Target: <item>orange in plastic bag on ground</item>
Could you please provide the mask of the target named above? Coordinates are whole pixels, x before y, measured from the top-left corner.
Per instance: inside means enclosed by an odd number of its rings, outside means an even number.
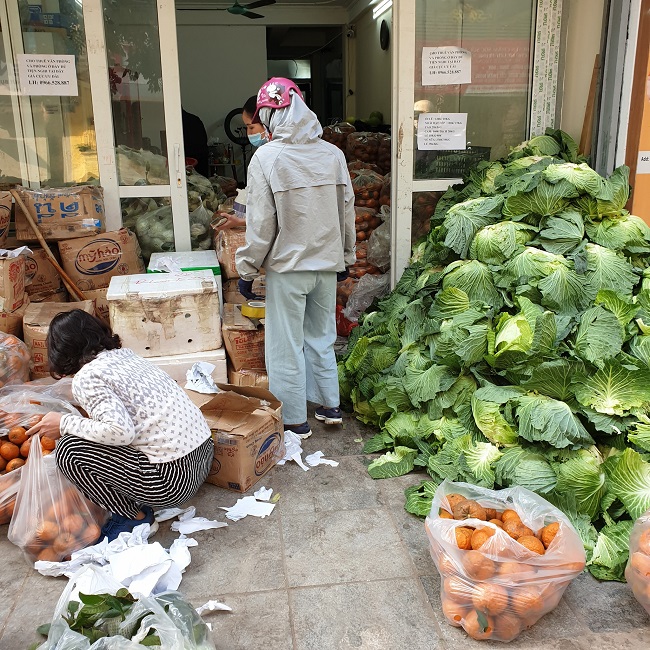
[[[557,606],[568,584],[585,568],[585,555],[582,542],[566,516],[541,497],[523,488],[517,487],[496,491],[467,484],[444,481],[438,488],[425,524],[432,557],[441,575],[441,598],[443,614],[451,625],[462,627],[475,640],[511,641]],[[647,572],[650,577],[650,555]]]
[[[635,522],[630,538],[630,555],[625,573],[625,577],[636,598],[650,616],[650,509]]]
[[[21,548],[30,562],[41,560],[58,562],[66,559],[75,551],[93,544],[98,539],[101,527],[106,517],[106,512],[86,499],[77,488],[64,477],[57,468],[54,455],[44,456],[37,436],[33,436],[35,442],[32,446],[27,463],[21,470],[20,486],[17,494],[14,513],[8,530],[8,539]]]
[[[0,477],[0,525],[9,523],[14,512],[15,502],[21,479],[22,468],[19,468],[15,471]]]
[[[0,388],[8,384],[25,382],[29,380],[29,372],[30,352],[26,345],[19,339],[15,336],[4,332],[0,332]]]

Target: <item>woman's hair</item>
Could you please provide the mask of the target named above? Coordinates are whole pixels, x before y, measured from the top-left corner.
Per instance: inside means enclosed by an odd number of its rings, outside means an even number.
[[[80,309],[76,309],[68,312],[59,313],[51,322],[47,338],[47,345],[49,365],[51,375],[56,378],[73,375],[82,367],[94,359],[102,351],[122,348],[119,336],[114,334],[108,325],[98,318]]]
[[[246,101],[244,105],[242,111],[253,117],[256,111],[257,107],[257,95],[253,95]]]

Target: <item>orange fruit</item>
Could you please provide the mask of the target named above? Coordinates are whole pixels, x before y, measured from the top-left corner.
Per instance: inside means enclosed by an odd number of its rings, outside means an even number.
[[[516,577],[535,572],[534,568],[523,563],[513,561],[499,562],[498,571],[498,575],[510,578],[511,577]]]
[[[450,507],[453,512],[453,508],[460,502],[466,500],[466,497],[456,493],[452,493],[445,496]]]
[[[545,555],[545,549],[544,545],[537,537],[530,535],[526,536],[522,536],[517,539],[518,543],[525,547],[530,551],[541,555]]]
[[[41,439],[41,446],[43,450],[46,450],[51,451],[55,449],[56,441],[44,435]]]
[[[63,519],[62,525],[62,529],[75,535],[78,536],[84,531],[85,523],[83,517],[78,514],[74,513],[67,516]]]
[[[445,510],[441,508],[440,510],[439,508],[439,518],[444,519],[449,519],[453,520],[454,518],[452,514]]]
[[[59,534],[59,528],[58,524],[54,521],[48,520],[44,520],[37,526],[35,531],[35,535],[38,540],[46,542],[54,540]]]
[[[490,528],[487,527],[483,528],[477,529],[472,533],[471,540],[471,548],[474,550],[478,550],[489,538],[489,537],[493,536],[495,531]]]
[[[472,598],[472,602],[475,608],[489,615],[495,615],[503,613],[507,608],[509,600],[508,593],[505,587],[487,582],[483,582],[476,585],[473,591]]]
[[[510,613],[505,612],[494,619],[494,634],[492,638],[504,642],[510,641],[517,637],[522,630],[522,623],[518,618]]]
[[[100,527],[92,523],[87,525],[86,529],[83,532],[78,538],[80,543],[85,547],[96,543],[100,535]]]
[[[4,471],[6,468],[7,461],[4,458],[0,457],[0,471]]]
[[[0,446],[0,455],[7,461],[15,459],[19,456],[19,447],[11,442],[3,442]]]
[[[633,553],[630,559],[630,566],[639,574],[647,578],[650,577],[650,557],[643,553],[638,551]]]
[[[501,513],[501,518],[504,524],[510,520],[515,520],[521,523],[521,520],[517,512],[508,508]]]
[[[502,512],[497,510],[496,512],[495,519],[502,521]]]
[[[20,454],[23,458],[27,459],[29,452],[31,444],[31,438],[28,438],[20,447]]]
[[[469,605],[471,601],[472,585],[461,577],[452,575],[444,579],[443,584],[443,589],[444,593],[447,597],[460,604]]]
[[[545,604],[541,591],[538,587],[528,586],[517,586],[511,590],[510,599],[511,608],[515,614],[523,618],[534,615],[539,616],[545,608]]]
[[[27,440],[26,430],[23,427],[17,426],[10,429],[8,433],[8,437],[9,441],[19,446]]]
[[[459,572],[451,557],[445,554],[441,554],[438,561],[438,567],[439,571],[443,577],[456,574]]]
[[[549,611],[555,608],[559,604],[564,592],[570,581],[565,581],[555,583],[557,582],[549,583],[543,590],[543,599],[545,604],[545,608]]]
[[[503,529],[511,538],[516,539],[519,537],[522,529],[522,525],[520,521],[513,518],[509,518],[503,522]]]
[[[468,575],[475,580],[486,580],[494,575],[496,568],[495,563],[489,558],[479,551],[471,550],[466,553],[463,559],[463,564]]]
[[[497,513],[496,509],[490,508],[486,508],[486,520],[489,521],[496,518]]]
[[[459,520],[463,520],[471,518],[480,519],[478,520],[486,521],[486,510],[474,500],[465,499],[465,500],[459,502],[454,506],[453,511],[454,519]]]
[[[54,541],[53,547],[54,551],[60,555],[67,555],[75,549],[78,544],[75,536],[70,533],[62,532],[64,533],[59,534]]]
[[[558,532],[560,526],[559,522],[554,522],[542,528],[540,536],[542,542],[545,548],[548,548],[554,539]]]
[[[463,623],[463,627],[469,636],[477,640],[484,640],[492,637],[494,630],[494,625],[493,621],[490,617],[486,617],[483,613],[479,613],[475,610],[472,610],[467,613]]]
[[[504,524],[503,523],[500,519],[494,518],[492,519],[490,519],[489,522],[493,524],[502,529],[503,529]]]
[[[466,527],[457,527],[455,530],[455,536],[458,547],[462,550],[468,550],[472,548],[471,540],[472,540],[473,531]]]
[[[15,459],[8,461],[6,465],[6,471],[8,472],[12,471],[21,467],[25,464],[25,460],[21,458],[15,458]]]
[[[58,562],[60,559],[60,555],[51,548],[47,547],[40,552],[37,557],[38,561],[43,561]]]
[[[43,418],[43,415],[39,414],[35,414],[29,418],[29,419],[27,424],[29,429],[30,428],[34,427],[36,424],[40,423]]]
[[[646,529],[642,534],[639,539],[639,551],[645,554],[650,556],[650,529]]]
[[[454,601],[449,598],[442,598],[442,611],[448,622],[453,626],[460,627],[461,623],[461,619],[463,619],[468,611],[468,606]]]

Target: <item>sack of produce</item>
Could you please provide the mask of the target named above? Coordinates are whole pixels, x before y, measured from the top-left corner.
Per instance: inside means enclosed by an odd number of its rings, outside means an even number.
[[[8,531],[8,540],[21,548],[30,562],[40,560],[56,562],[68,559],[71,553],[96,542],[107,513],[85,498],[78,489],[63,476],[56,466],[55,455],[43,455],[38,434],[32,440],[28,461],[23,468],[13,516]]]
[[[354,171],[367,170],[372,171],[376,173],[381,175],[382,171],[379,166],[371,163],[367,163],[356,160],[358,161],[349,162],[347,166],[350,172]]]
[[[391,174],[387,173],[383,179],[382,187],[380,193],[379,201],[381,206],[385,205],[390,206],[391,204]]]
[[[635,523],[631,533],[629,546],[630,556],[625,572],[625,577],[636,598],[650,616],[650,510],[647,510]]]
[[[445,480],[436,491],[425,527],[431,544],[430,551],[441,577],[441,597],[443,613],[450,624],[464,629],[472,638],[510,641],[557,606],[567,586],[585,568],[585,553],[581,539],[565,515],[541,497],[521,486],[495,491],[465,483],[453,483]]]
[[[381,133],[377,134],[379,139],[378,158],[377,164],[382,172],[379,173],[385,174],[389,173],[391,169],[391,135]]]
[[[235,197],[237,194],[237,181],[232,178],[217,175],[213,176],[209,179],[214,188],[216,185],[222,192],[226,198]]]
[[[173,227],[172,210],[171,206],[164,206],[155,210],[143,214],[136,218],[135,223],[135,231],[138,238],[144,260],[148,263],[152,253],[157,252],[169,252],[175,250],[174,234]]]
[[[353,189],[355,196],[355,205],[359,207],[364,207],[376,210],[380,207],[379,198],[383,183],[383,177],[376,173],[366,169],[356,171],[352,171],[351,176]]]
[[[323,129],[322,139],[333,144],[346,153],[348,135],[356,131],[355,127],[352,124],[345,122],[340,123],[328,126]]]
[[[351,322],[357,322],[360,316],[373,302],[376,298],[380,298],[388,293],[390,289],[390,279],[389,274],[368,274],[362,276],[351,292],[342,315]]]
[[[349,277],[342,282],[337,283],[337,308],[340,306],[342,310],[346,305],[349,297],[353,289],[357,282],[357,280],[351,277]]]
[[[378,164],[379,152],[380,134],[368,132],[356,132],[348,135],[347,142],[347,154],[348,160],[352,161],[359,160],[368,163]]]
[[[16,471],[0,476],[0,525],[9,523],[13,515],[17,494],[20,484],[22,471],[20,468]]]
[[[382,206],[377,216],[382,222],[371,234],[368,241],[367,256],[368,263],[385,271],[390,265],[391,243],[391,233],[390,208],[387,206]]]
[[[30,352],[26,345],[14,335],[0,332],[0,388],[9,384],[20,383],[29,381],[29,372]]]

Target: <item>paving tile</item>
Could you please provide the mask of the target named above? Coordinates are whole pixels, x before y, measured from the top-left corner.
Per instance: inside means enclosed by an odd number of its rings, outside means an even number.
[[[407,553],[391,519],[390,514],[383,510],[351,510],[343,511],[282,515],[286,567],[290,586],[302,586],[383,578],[412,576],[413,568]]]
[[[424,526],[424,520],[417,517],[405,511],[403,507],[397,506],[391,508],[391,513],[395,521],[397,532],[405,543],[408,549],[418,575],[438,575],[437,570],[430,554],[430,547]]]
[[[215,593],[244,593],[285,588],[285,583],[280,544],[280,518],[274,513],[269,517],[262,519],[251,516],[237,522],[230,522],[228,527],[198,532],[192,535],[200,544],[190,549],[192,561],[184,575],[181,590],[192,600],[208,599],[213,598]]]
[[[645,628],[650,639],[650,617],[636,600],[627,584],[616,582],[600,582],[587,573],[583,573],[571,583],[564,595],[564,599],[572,609],[583,617],[589,629],[593,632],[626,632],[636,628]]]
[[[387,503],[392,506],[399,506],[403,508],[405,501],[404,491],[411,486],[418,485],[424,480],[429,480],[430,476],[424,471],[416,471],[403,476],[387,479],[382,479],[377,481],[378,486]]]
[[[25,561],[20,549],[7,541],[6,537],[8,526],[0,526],[0,550],[3,560],[3,570],[0,574],[0,613],[0,632],[5,624],[7,618],[13,608],[14,602],[19,596],[27,579],[35,570]]]
[[[619,650],[647,650],[649,645],[647,629],[635,630],[629,632],[619,633],[592,634],[580,637],[574,641],[576,650],[599,650],[609,648]]]
[[[323,451],[326,457],[356,455],[362,455],[364,443],[379,431],[366,425],[365,425],[349,414],[344,414],[344,420],[342,425],[326,425],[313,418],[313,410],[309,409],[309,421],[312,432],[312,436],[303,443],[303,447],[309,454],[319,450]]]
[[[288,593],[284,591],[269,591],[269,592],[218,597],[220,601],[232,606],[233,612],[221,612],[204,615],[206,621],[211,623],[213,627],[212,637],[217,650],[251,650],[261,648],[268,650],[291,650],[293,646],[289,612]]]
[[[296,650],[348,650],[352,649],[393,650],[397,649],[420,650],[435,650],[443,647],[438,640],[438,628],[424,600],[416,579],[399,579],[387,581],[336,585],[319,588],[306,588],[291,590],[290,596],[294,615],[296,642]]]

